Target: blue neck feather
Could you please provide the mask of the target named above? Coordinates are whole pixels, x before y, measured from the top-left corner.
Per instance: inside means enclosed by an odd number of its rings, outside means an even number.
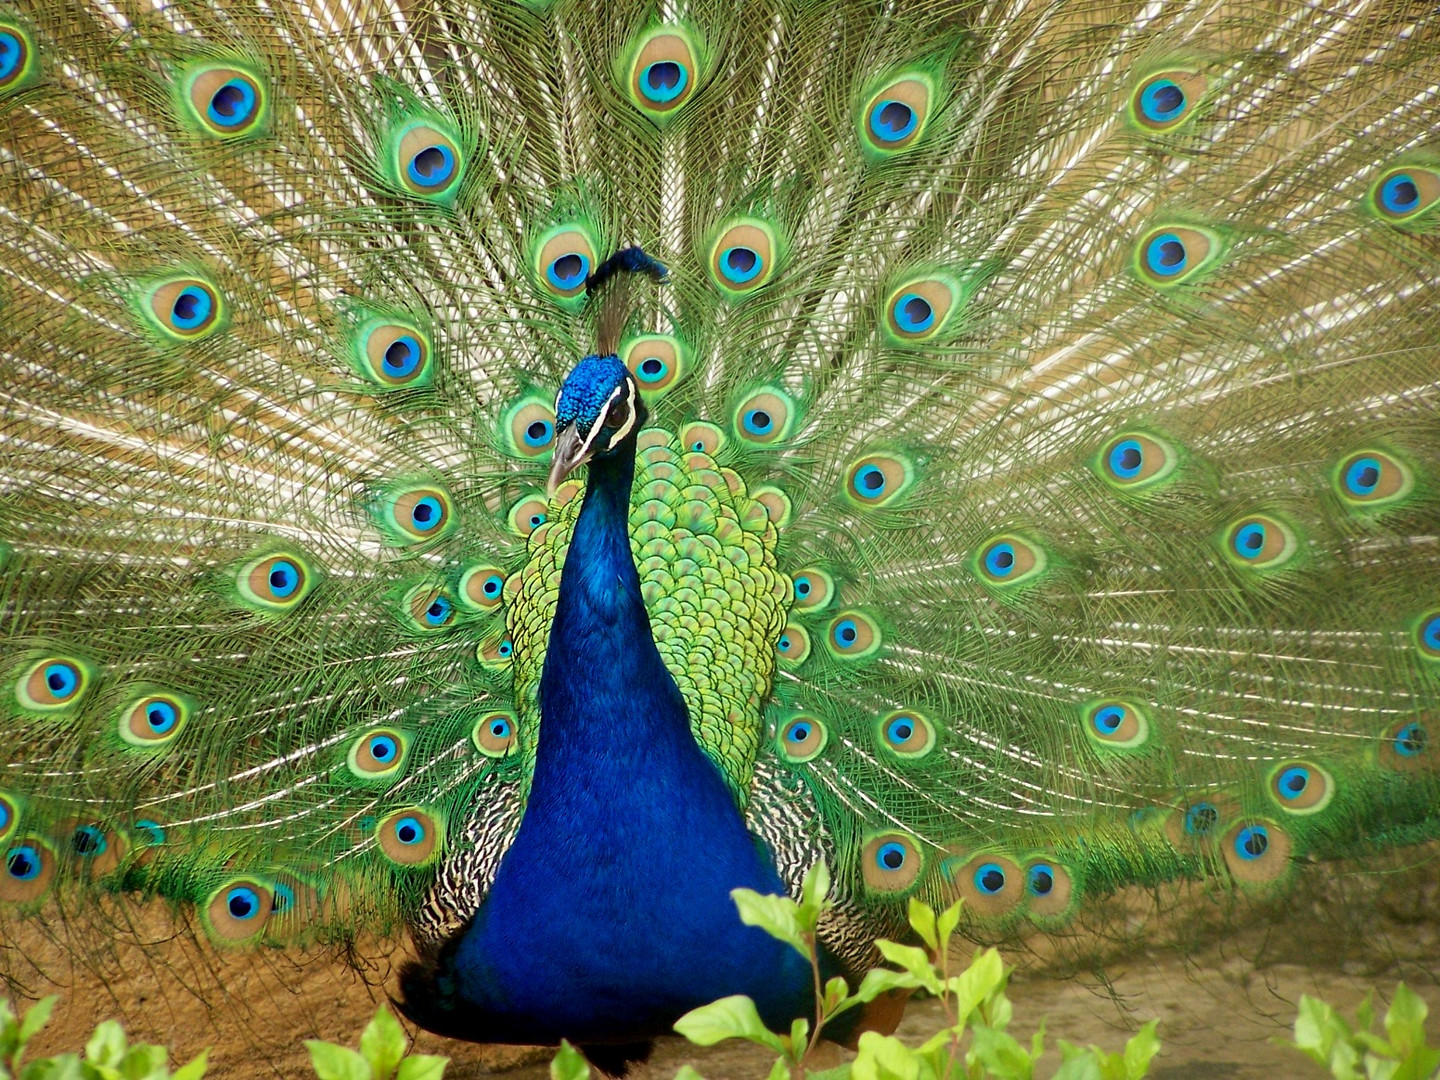
[[[533,783],[520,829],[479,912],[449,955],[450,974],[435,980],[446,1000],[447,1032],[474,1039],[516,1042],[632,1042],[665,1032],[684,1011],[727,994],[749,993],[774,1025],[811,1010],[809,966],[793,950],[740,923],[729,891],[742,886],[773,894],[784,891],[769,860],[749,834],[722,776],[693,739],[683,698],[654,645],[629,544],[628,511],[635,450],[633,437],[589,465],[589,486],[566,559],[540,688],[541,724]]]

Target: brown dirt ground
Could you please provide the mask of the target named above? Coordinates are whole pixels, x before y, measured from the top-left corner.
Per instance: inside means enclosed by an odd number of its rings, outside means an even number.
[[[1317,995],[1350,1012],[1371,986],[1386,996],[1402,978],[1432,1006],[1431,1042],[1440,1036],[1440,862],[1428,856],[1382,873],[1318,868],[1306,878],[1312,901],[1280,908],[1242,905],[1193,889],[1184,896],[1115,898],[1101,914],[1104,931],[1059,941],[1041,938],[1002,950],[1020,967],[1011,984],[1016,1034],[1026,1038],[1043,1017],[1049,1037],[1117,1049],[1140,1022],[1158,1017],[1164,1049],[1151,1075],[1157,1080],[1264,1080],[1322,1075],[1316,1066],[1268,1041],[1288,1031],[1301,993]],[[365,1022],[393,984],[404,949],[380,942],[357,947],[345,956],[270,948],[218,951],[177,926],[159,904],[127,912],[128,930],[62,921],[56,912],[0,923],[0,972],[15,999],[62,994],[56,1016],[34,1046],[39,1054],[79,1048],[95,1022],[111,1016],[123,1019],[133,1038],[168,1043],[180,1062],[211,1046],[211,1076],[223,1080],[311,1076],[301,1039],[318,1037],[354,1046]],[[771,1063],[764,1051],[733,1043],[702,1051],[676,1038],[661,1041],[650,1064],[635,1072],[636,1080],[668,1080],[681,1064],[690,1063],[709,1080],[760,1080]],[[542,1080],[551,1051],[460,1044],[420,1032],[414,1049],[451,1056],[450,1080],[465,1080],[504,1071],[509,1080]],[[935,1002],[911,1005],[900,1036],[923,1038],[939,1024]],[[1052,1051],[1039,1075],[1049,1076],[1059,1061]]]

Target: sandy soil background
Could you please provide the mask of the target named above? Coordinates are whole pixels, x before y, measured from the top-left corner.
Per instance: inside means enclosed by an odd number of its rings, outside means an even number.
[[[1016,1034],[1026,1038],[1043,1018],[1050,1037],[1116,1049],[1139,1023],[1158,1017],[1164,1049],[1152,1074],[1158,1080],[1254,1080],[1323,1075],[1316,1066],[1268,1041],[1289,1031],[1301,993],[1317,994],[1349,1012],[1373,986],[1385,1000],[1401,978],[1429,1002],[1431,1043],[1440,1042],[1440,853],[1430,851],[1377,871],[1318,866],[1304,877],[1286,906],[1242,904],[1198,888],[1164,897],[1118,896],[1101,908],[1090,932],[1057,941],[1037,937],[1002,950],[1019,968],[1011,984]],[[181,1061],[211,1046],[211,1076],[224,1080],[310,1076],[303,1039],[318,1037],[354,1046],[363,1025],[386,994],[405,955],[398,943],[363,943],[347,954],[266,949],[218,951],[175,924],[165,907],[156,904],[132,914],[129,934],[61,920],[58,914],[0,923],[0,965],[15,999],[62,994],[56,1017],[34,1046],[40,1054],[78,1048],[98,1020],[118,1016],[135,1038],[168,1043]],[[633,1074],[640,1080],[666,1080],[687,1062],[710,1080],[761,1080],[771,1064],[766,1052],[733,1043],[702,1051],[676,1038],[661,1041],[651,1062]],[[418,1032],[415,1049],[451,1056],[450,1080],[504,1073],[515,1080],[541,1080],[552,1051],[460,1044]],[[920,1040],[936,1028],[940,1012],[934,1002],[913,1003],[899,1033]],[[1038,1075],[1047,1077],[1059,1063],[1054,1051]]]

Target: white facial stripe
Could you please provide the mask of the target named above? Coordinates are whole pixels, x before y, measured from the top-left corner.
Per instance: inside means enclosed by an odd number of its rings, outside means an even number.
[[[621,386],[617,387],[607,399],[600,410],[594,423],[589,431],[576,456],[577,460],[582,460],[589,454],[592,443],[602,429],[611,404],[617,399],[622,390],[628,386],[628,380]],[[632,415],[624,430],[628,431],[629,423],[633,423],[633,408]]]
[[[628,412],[626,421],[611,438],[611,445],[618,443],[626,437],[636,422],[635,393],[635,384],[627,378],[623,384],[627,392],[627,400]]]

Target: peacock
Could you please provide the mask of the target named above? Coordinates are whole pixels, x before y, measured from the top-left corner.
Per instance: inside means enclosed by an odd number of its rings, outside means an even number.
[[[821,928],[821,968],[854,977],[876,963],[875,938],[904,934],[909,899],[963,906],[972,937],[1060,935],[1117,890],[1186,880],[1258,902],[1294,894],[1301,863],[1378,854],[1440,833],[1440,18],[1431,2],[1276,0],[5,0],[0,12],[0,844],[3,918],[114,910],[127,897],[170,902],[177,922],[221,949],[310,947],[405,931],[417,950],[395,993],[413,1021],[459,1040],[577,1044],[617,1072],[691,1007],[747,993],[772,1026],[813,1012],[814,974],[798,954],[738,919],[731,890],[796,895],[809,867],[828,864],[836,901]]]

